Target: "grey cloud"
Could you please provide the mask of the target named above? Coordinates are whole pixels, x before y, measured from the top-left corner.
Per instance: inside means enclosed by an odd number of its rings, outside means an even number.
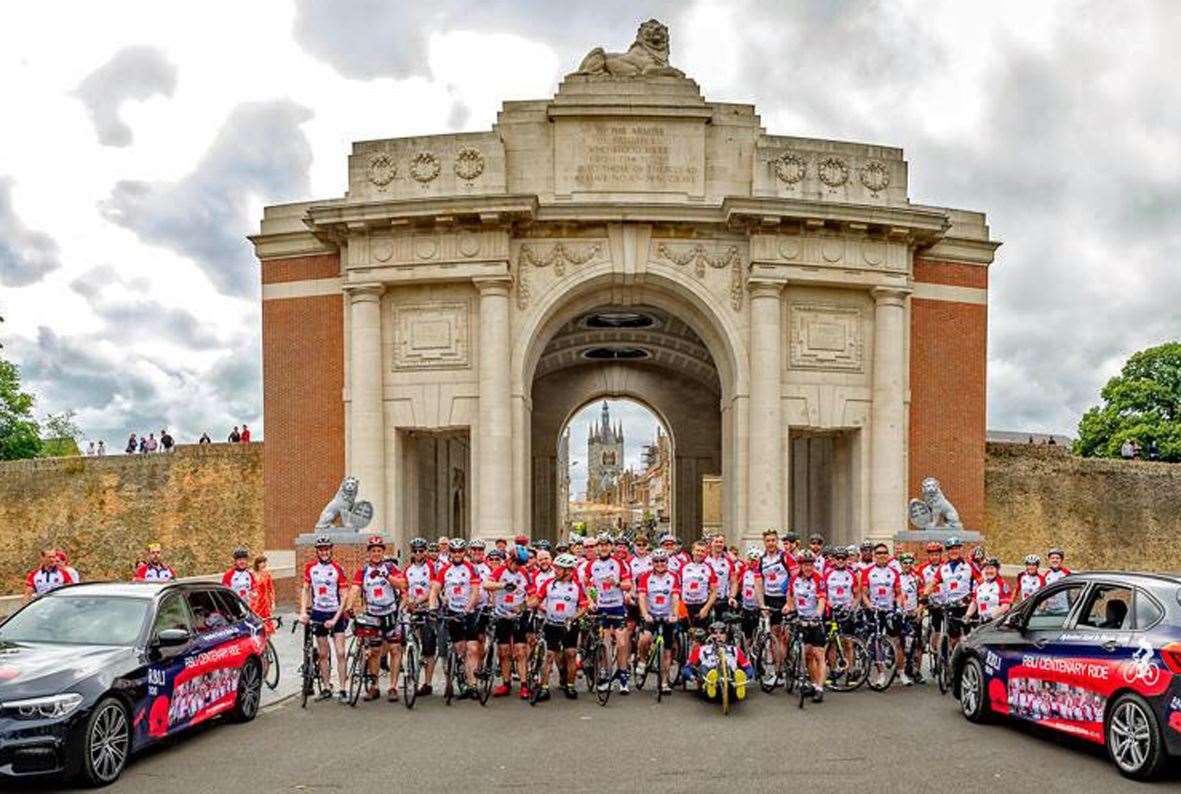
[[[489,0],[476,4],[455,0],[437,0],[428,4],[414,0],[354,0],[345,3],[332,0],[298,0],[294,37],[308,52],[349,78],[368,79],[384,76],[400,78],[428,75],[429,34],[454,30],[465,30],[486,33],[510,33],[538,40],[556,48],[571,72],[583,54],[594,46],[623,50],[631,42],[638,24],[653,15],[667,23],[684,8],[684,4],[668,0],[646,3],[641,13],[633,3],[622,0],[601,0],[595,3],[571,3],[546,0]]]
[[[447,121],[448,128],[452,130],[462,130],[466,124],[470,116],[470,109],[466,104],[456,99],[452,104]]]
[[[155,95],[172,96],[177,82],[177,69],[159,49],[146,46],[131,46],[120,49],[109,61],[86,77],[74,92],[86,108],[94,124],[100,143],[106,146],[124,147],[132,144],[133,132],[119,115],[124,102],[131,100],[145,100]]]
[[[10,287],[26,286],[41,280],[46,274],[60,267],[59,248],[55,239],[46,233],[28,229],[16,214],[12,201],[12,190],[13,180],[9,177],[0,177],[0,284]]]
[[[109,199],[100,205],[105,218],[135,232],[144,242],[163,246],[195,260],[218,290],[230,295],[253,296],[257,291],[256,267],[246,237],[255,219],[250,217],[251,199],[273,203],[305,197],[309,190],[309,170],[312,158],[311,146],[299,125],[313,117],[311,111],[289,100],[247,103],[235,107],[212,144],[190,174],[175,183],[121,181],[116,184]]]

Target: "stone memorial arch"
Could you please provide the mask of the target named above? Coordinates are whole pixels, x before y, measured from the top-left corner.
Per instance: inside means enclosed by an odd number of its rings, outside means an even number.
[[[701,526],[701,477],[722,477],[722,524],[733,541],[757,536],[765,527],[823,532],[833,539],[890,538],[907,525],[907,496],[927,474],[938,477],[970,526],[982,524],[987,274],[995,250],[983,214],[911,203],[903,152],[894,147],[768,134],[752,105],[705,101],[696,83],[668,65],[668,31],[648,21],[624,55],[594,50],[550,99],[505,102],[491,131],[357,142],[348,159],[349,190],[341,197],[266,208],[254,245],[261,264],[266,439],[264,473],[267,540],[279,548],[308,527],[345,472],[356,477],[375,510],[374,523],[402,542],[415,535],[554,534],[557,436],[573,410],[602,397],[633,397],[659,413],[673,437],[675,528],[690,536]]]

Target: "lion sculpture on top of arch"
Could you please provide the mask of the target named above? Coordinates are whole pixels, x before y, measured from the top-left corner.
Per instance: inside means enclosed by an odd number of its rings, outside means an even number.
[[[684,72],[669,66],[669,35],[667,26],[654,19],[650,19],[640,25],[634,42],[625,53],[606,52],[602,47],[596,47],[587,54],[574,74],[619,77],[636,77],[659,76],[684,77]]]

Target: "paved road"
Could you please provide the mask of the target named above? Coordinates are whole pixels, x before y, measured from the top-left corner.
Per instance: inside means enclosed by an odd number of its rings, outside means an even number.
[[[1022,791],[1040,794],[1154,790],[1122,779],[1100,751],[1027,728],[970,725],[958,713],[955,702],[926,687],[877,693],[830,694],[825,703],[800,710],[780,692],[770,697],[757,692],[730,717],[690,695],[678,694],[658,706],[648,693],[613,698],[605,709],[584,695],[578,702],[558,700],[532,708],[516,700],[493,700],[484,709],[471,700],[446,708],[437,697],[421,699],[413,711],[382,701],[351,708],[333,703],[310,704],[305,711],[294,697],[267,707],[249,726],[210,725],[133,761],[113,791],[158,794],[236,790],[257,792],[341,789],[431,792],[474,786],[482,790],[577,791],[603,790],[615,780],[619,790],[763,792],[808,785],[813,791],[906,792]],[[925,769],[956,770],[956,780],[936,786]],[[1161,788],[1177,790],[1181,771],[1175,771]]]

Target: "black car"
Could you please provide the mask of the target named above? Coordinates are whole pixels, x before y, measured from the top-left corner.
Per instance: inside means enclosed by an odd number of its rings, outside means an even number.
[[[997,714],[1027,720],[1104,746],[1122,774],[1135,779],[1149,779],[1160,773],[1170,757],[1181,756],[1181,576],[1109,572],[1089,572],[1065,577],[1014,606],[1008,614],[981,627],[958,645],[952,662],[954,691],[965,717],[977,723]]]
[[[223,712],[240,721],[252,720],[259,708],[262,681],[260,657],[266,642],[261,622],[231,590],[220,585],[200,583],[87,583],[60,588],[32,601],[0,624],[0,776],[7,778],[54,773],[80,777],[92,785],[106,785],[118,778],[132,752]]]

